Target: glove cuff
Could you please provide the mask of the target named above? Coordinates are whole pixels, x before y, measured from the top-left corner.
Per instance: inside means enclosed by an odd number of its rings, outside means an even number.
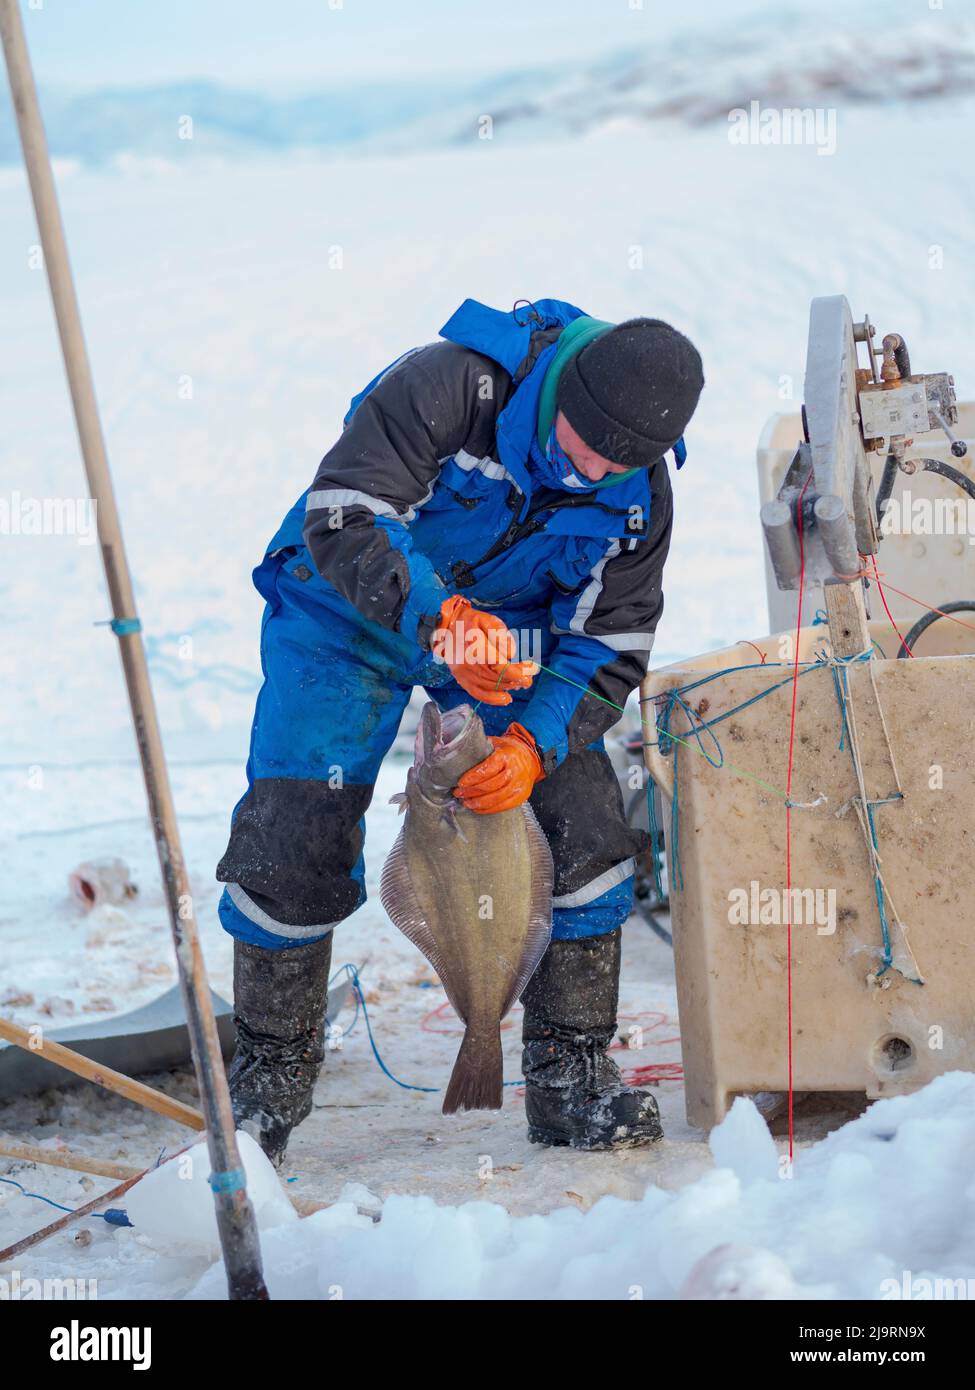
[[[460,618],[465,617],[471,610],[472,606],[468,600],[457,594],[447,596],[441,605],[439,612],[439,626],[443,628],[449,628]]]
[[[544,779],[545,773],[542,758],[534,738],[526,728],[517,722],[511,722],[505,731],[507,736],[514,738],[530,752],[534,760],[535,766],[535,782]]]
[[[435,656],[443,656],[448,635],[458,620],[464,619],[471,609],[469,601],[458,595],[450,595],[442,602],[433,628],[429,635],[428,646]]]

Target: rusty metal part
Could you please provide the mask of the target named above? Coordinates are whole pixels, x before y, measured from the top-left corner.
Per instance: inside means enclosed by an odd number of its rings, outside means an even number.
[[[911,375],[910,361],[905,342],[899,333],[886,334],[882,341],[883,351],[883,360],[881,376],[884,383],[894,383]]]

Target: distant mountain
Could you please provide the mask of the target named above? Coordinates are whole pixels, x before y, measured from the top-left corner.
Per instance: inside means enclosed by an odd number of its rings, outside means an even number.
[[[601,59],[513,72],[475,86],[457,79],[325,89],[289,97],[227,89],[206,80],[152,87],[68,93],[50,90],[41,94],[52,153],[93,166],[110,164],[122,155],[180,160],[197,157],[240,157],[261,152],[354,148],[391,152],[449,144],[473,138],[483,115],[491,116],[495,135],[541,138],[582,134],[611,125],[670,120],[691,126],[726,120],[728,112],[758,99],[765,106],[842,106],[854,103],[942,102],[975,92],[975,28],[957,24],[942,10],[910,23],[897,22],[881,5],[852,10],[844,28],[823,32],[815,16],[777,11],[716,31],[668,39],[649,49],[630,49]],[[20,155],[8,102],[0,105],[0,163],[16,162]]]
[[[657,51],[617,53],[599,63],[552,75],[534,90],[527,83],[506,102],[492,107],[496,128],[555,125],[565,130],[588,131],[611,122],[634,123],[670,119],[693,125],[726,120],[729,112],[755,101],[775,107],[840,106],[855,103],[897,103],[946,100],[975,93],[975,28],[951,23],[942,15],[899,27],[890,24],[820,33],[807,23],[769,25],[767,20],[688,40],[670,42]]]
[[[51,154],[93,165],[106,164],[121,153],[177,159],[195,155],[232,156],[254,152],[353,145],[379,136],[384,129],[397,130],[434,111],[441,97],[417,85],[361,87],[283,97],[225,88],[206,80],[129,89],[103,89],[81,94],[42,90],[41,97]],[[0,164],[19,159],[19,147],[8,102],[0,112]],[[459,83],[447,100],[459,101],[463,93]]]

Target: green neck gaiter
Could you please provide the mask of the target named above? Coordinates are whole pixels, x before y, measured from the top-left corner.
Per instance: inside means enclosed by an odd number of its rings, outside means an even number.
[[[562,372],[568,362],[590,343],[616,325],[583,315],[573,321],[564,329],[557,342],[556,354],[546,371],[539,399],[537,439],[540,448],[544,451],[547,445],[557,411],[557,391]],[[635,468],[622,473],[609,475],[601,481],[588,484],[594,489],[616,485],[631,477],[641,469]]]

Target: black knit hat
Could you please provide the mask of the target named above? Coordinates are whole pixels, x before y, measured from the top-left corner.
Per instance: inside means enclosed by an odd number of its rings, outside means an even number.
[[[668,324],[657,319],[637,318],[617,325],[582,349],[563,369],[557,392],[557,407],[588,446],[604,458],[629,468],[650,465],[662,457],[681,437],[695,410],[704,384],[701,356],[688,338]]]

